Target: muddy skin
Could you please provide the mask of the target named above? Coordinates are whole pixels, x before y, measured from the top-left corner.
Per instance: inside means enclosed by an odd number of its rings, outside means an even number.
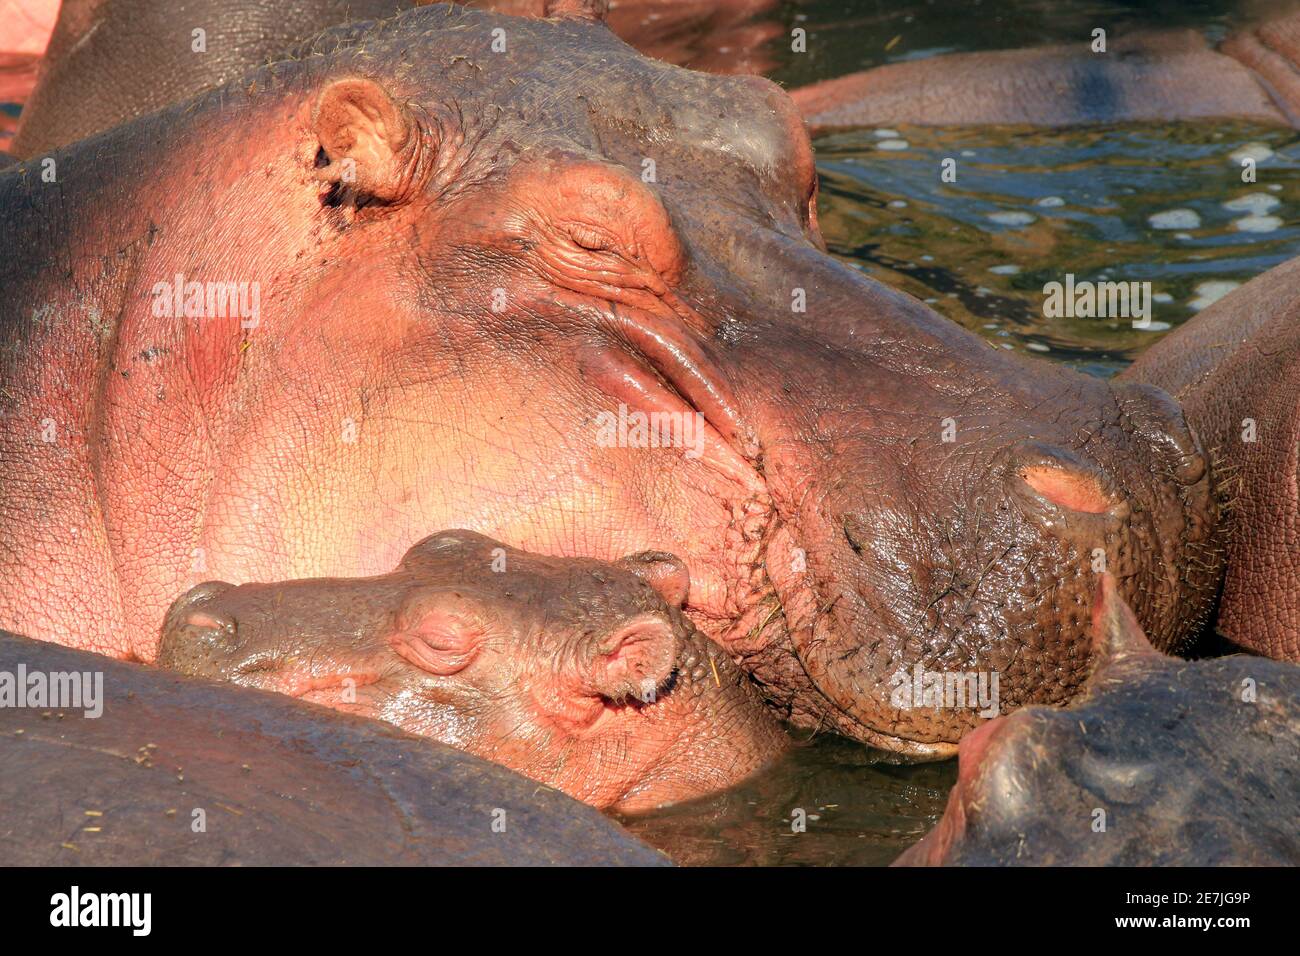
[[[1162,122],[1230,117],[1261,123],[1296,126],[1300,123],[1300,12],[1238,32],[1214,49],[1199,32],[1190,30],[1110,36],[1105,54],[1092,52],[1090,43],[940,56],[892,64],[811,85],[791,93],[813,132],[877,125],[909,124],[926,125],[1022,124],[1056,126],[1134,121]]]
[[[644,552],[613,563],[528,555],[471,532],[449,530],[415,545],[394,573],[369,579],[322,579],[236,586],[218,582],[203,583],[176,601],[164,624],[157,663],[177,671],[280,692],[388,723],[497,762],[597,807],[635,812],[703,795],[733,785],[777,756],[789,742],[746,676],[691,626],[678,610],[690,584],[683,564],[671,555]]]
[[[645,549],[679,554],[691,572],[686,613],[758,680],[780,717],[912,754],[944,755],[981,720],[973,713],[895,708],[890,680],[913,669],[999,672],[1002,707],[1067,701],[1087,676],[1093,569],[1102,553],[1157,646],[1174,650],[1204,620],[1219,572],[1205,462],[1176,405],[1158,388],[1112,384],[1004,352],[826,255],[816,227],[812,147],[787,96],[766,80],[697,74],[640,57],[598,24],[512,19],[455,8],[424,7],[385,22],[382,31],[249,76],[236,87],[140,119],[59,153],[57,190],[24,165],[0,176],[0,204],[9,225],[0,271],[6,294],[0,334],[0,625],[35,637],[152,661],[164,612],[175,596],[203,580],[262,581],[386,575],[410,546],[438,528],[466,527],[538,554],[611,560]],[[256,282],[261,302],[253,328],[216,304],[208,319],[169,318],[165,306],[177,273],[193,282]],[[677,432],[655,442],[628,415],[656,413]],[[496,26],[511,36],[509,56],[489,51]]]
[[[1188,662],[1167,657],[1153,649],[1107,575],[1094,610],[1099,648],[1097,668],[1080,699],[1066,709],[1030,708],[991,722],[961,741],[959,777],[940,823],[894,865],[1098,865],[1141,866],[1297,865],[1300,861],[1300,667],[1243,655]],[[1105,812],[1105,832],[1094,831],[1101,810]]]
[[[0,672],[11,675],[91,673],[102,675],[101,714],[87,719],[84,709],[0,706],[0,866],[304,865],[665,865],[669,861],[591,808],[494,764],[377,722],[343,715],[278,695],[195,679],[7,634],[0,634]],[[194,832],[195,809],[204,811],[205,832]],[[505,810],[506,828],[492,829],[496,809]]]
[[[1228,565],[1215,619],[1218,632],[1240,647],[1278,659],[1300,661],[1300,500],[1297,496],[1300,457],[1300,258],[1273,268],[1211,306],[1156,344],[1118,378],[1158,385],[1177,396],[1210,453],[1214,486],[1227,505],[1219,530]]]

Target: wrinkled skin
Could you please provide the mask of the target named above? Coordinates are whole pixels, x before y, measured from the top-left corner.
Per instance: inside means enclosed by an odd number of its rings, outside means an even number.
[[[22,55],[21,95],[0,98],[24,101],[32,93],[9,151],[27,159],[236,79],[249,70],[291,56],[299,44],[326,29],[348,21],[380,19],[421,4],[419,0],[64,0],[62,7],[48,1],[31,32],[54,29],[37,81],[35,69],[42,47]],[[757,72],[768,65],[758,48],[779,31],[775,24],[751,24],[753,16],[771,6],[771,0],[625,0],[612,6],[608,18],[611,29],[646,54],[691,68],[730,73]],[[473,7],[526,17],[598,17],[609,4],[604,0],[476,0]],[[206,52],[194,52],[191,33],[197,26],[206,30]],[[5,72],[0,58],[0,85]]]
[[[664,865],[669,861],[593,809],[499,766],[370,720],[338,714],[275,694],[212,683],[0,632],[0,673],[83,674],[103,676],[98,714],[86,717],[86,697],[75,707],[0,707],[0,866],[379,866]],[[195,831],[195,809],[205,810],[205,828]]]
[[[1300,859],[1300,672],[1296,666],[1242,655],[1188,662],[1155,652],[1107,577],[1095,608],[1099,647],[1097,667],[1082,697],[1065,710],[1033,707],[989,723],[961,741],[958,779],[940,823],[895,865],[1297,865]]]
[[[269,584],[204,583],[177,600],[164,623],[157,664],[189,674],[272,690],[390,723],[507,766],[595,806],[633,812],[703,795],[734,784],[780,753],[788,741],[742,671],[690,626],[678,610],[689,585],[686,568],[670,554],[642,553],[612,564],[584,559],[558,559],[526,554],[471,532],[450,530],[419,542],[389,575],[366,579],[321,579]]]
[[[0,624],[45,639],[151,661],[164,611],[178,592],[212,577],[238,582],[383,575],[433,529],[464,526],[536,553],[610,560],[644,549],[679,554],[691,572],[687,614],[755,676],[782,717],[908,753],[943,755],[979,720],[973,713],[895,708],[888,681],[902,669],[999,671],[1003,708],[1068,700],[1088,673],[1088,608],[1100,553],[1160,648],[1177,648],[1204,618],[1220,568],[1208,546],[1215,518],[1204,461],[1176,406],[1157,388],[1119,386],[1003,352],[824,254],[814,218],[816,178],[808,138],[786,95],[764,80],[698,75],[640,57],[597,24],[524,20],[430,6],[387,21],[382,32],[252,76],[207,98],[148,116],[59,154],[57,191],[22,166],[0,178],[11,243],[2,262],[4,418],[0,419]],[[179,320],[158,315],[157,285],[180,272],[192,280],[260,282],[260,321],[246,330],[237,317]],[[598,416],[620,407],[704,419],[698,439],[665,448],[603,439]],[[490,53],[492,26],[510,32],[510,55]]]
[[[1213,459],[1212,477],[1220,495],[1229,503],[1220,533],[1228,564],[1217,613],[1216,629],[1237,645],[1274,658],[1300,661],[1300,416],[1300,258],[1276,267],[1220,300],[1160,341],[1119,377],[1129,381],[1156,384],[1177,396]]]
[[[58,0],[0,0],[0,102],[24,102],[30,92],[58,10]]]

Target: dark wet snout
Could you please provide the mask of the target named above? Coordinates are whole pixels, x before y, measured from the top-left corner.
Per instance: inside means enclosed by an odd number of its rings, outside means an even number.
[[[240,646],[236,623],[230,616],[210,607],[215,600],[235,586],[225,582],[204,582],[192,588],[174,602],[165,616],[156,664],[189,675],[228,679],[236,665]]]

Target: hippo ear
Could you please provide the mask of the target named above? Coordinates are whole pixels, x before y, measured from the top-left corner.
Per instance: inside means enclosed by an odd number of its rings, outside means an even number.
[[[625,623],[596,642],[585,684],[588,691],[613,701],[622,701],[632,698],[651,701],[655,693],[670,677],[681,649],[681,639],[676,629],[662,616],[646,614]]]
[[[1159,653],[1150,643],[1131,609],[1119,593],[1113,576],[1108,572],[1102,574],[1092,611],[1093,637],[1094,675],[1110,664],[1135,656]]]
[[[388,203],[398,199],[409,180],[408,169],[413,149],[408,149],[415,137],[415,124],[408,111],[394,101],[385,89],[373,81],[365,78],[349,78],[332,82],[321,92],[314,111],[313,123],[326,164],[317,171],[320,179],[346,187],[351,186],[360,194]]]
[[[388,637],[388,643],[397,654],[410,663],[430,673],[440,676],[448,676],[460,672],[473,661],[492,626],[463,604],[458,594],[434,592],[415,595],[405,603],[395,617],[394,626]]]
[[[545,18],[573,19],[585,20],[593,22],[602,22],[606,20],[610,4],[608,0],[545,0],[544,9]]]
[[[683,561],[671,553],[655,551],[644,551],[624,557],[617,562],[618,566],[633,573],[649,584],[672,606],[681,609],[688,595],[690,586],[689,573]]]

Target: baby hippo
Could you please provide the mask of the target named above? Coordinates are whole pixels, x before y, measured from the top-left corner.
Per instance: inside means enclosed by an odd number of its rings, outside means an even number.
[[[788,739],[742,671],[692,627],[680,610],[690,584],[684,564],[672,555],[648,551],[614,562],[546,557],[515,550],[476,533],[457,530],[435,534],[413,546],[393,573],[372,578],[303,580],[266,584],[201,583],[174,602],[164,621],[158,664],[186,673],[284,693],[344,711],[380,719],[509,767],[597,807],[632,813],[730,786],[778,755]]]

